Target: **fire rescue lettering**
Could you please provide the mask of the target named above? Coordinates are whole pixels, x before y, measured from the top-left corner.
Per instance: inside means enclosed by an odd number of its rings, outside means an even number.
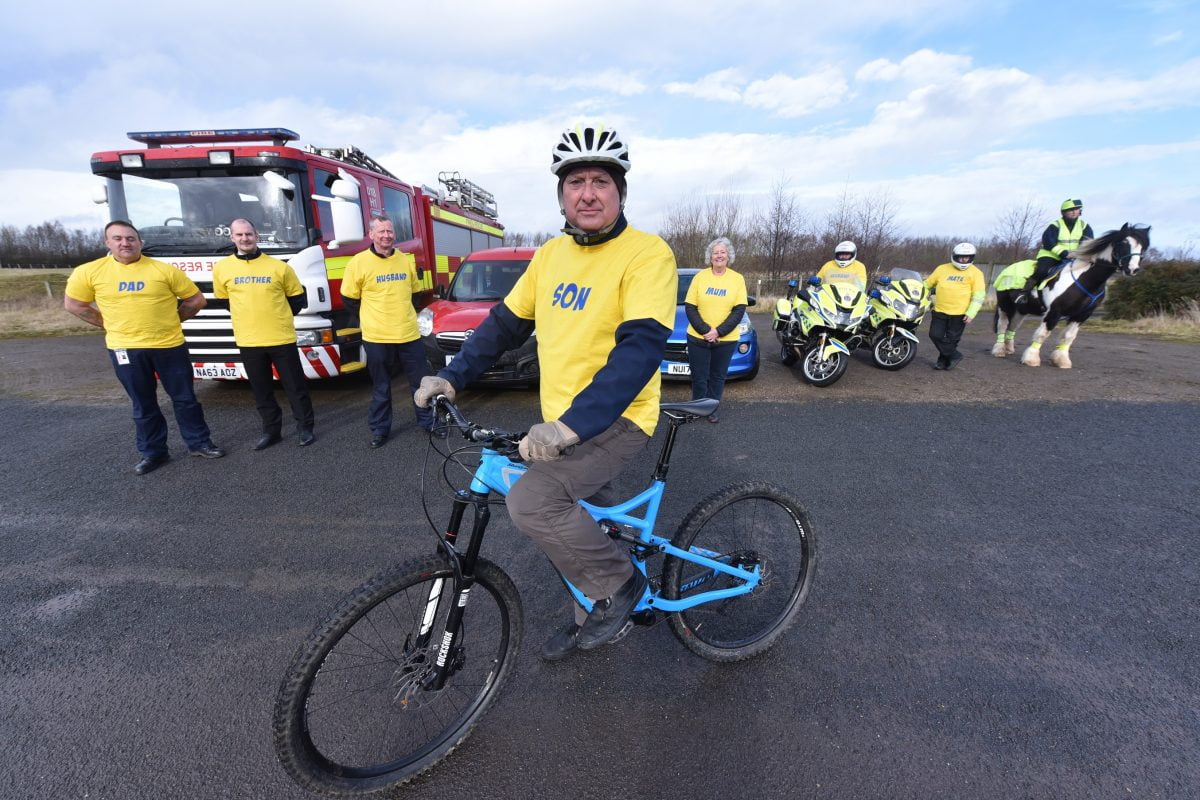
[[[388,273],[376,276],[376,283],[382,283],[407,280],[407,273]]]
[[[118,291],[127,291],[134,292],[143,290],[145,287],[145,281],[120,281],[118,284]]]
[[[239,276],[234,278],[234,284],[270,284],[272,280],[270,276]]]
[[[560,283],[555,289],[552,300],[552,304],[568,310],[583,310],[591,291],[591,287],[578,287],[575,283],[565,284]]]
[[[706,289],[706,295],[719,296],[724,296],[727,294],[727,290],[723,288],[710,287]]]

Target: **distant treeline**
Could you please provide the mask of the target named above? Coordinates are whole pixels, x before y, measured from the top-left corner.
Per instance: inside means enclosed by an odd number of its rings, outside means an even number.
[[[71,267],[102,256],[107,252],[102,242],[102,232],[100,228],[82,228],[68,229],[57,221],[28,226],[23,229],[8,225],[0,226],[0,267]]]

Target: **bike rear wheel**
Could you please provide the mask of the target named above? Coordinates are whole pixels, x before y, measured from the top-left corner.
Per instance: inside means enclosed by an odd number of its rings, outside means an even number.
[[[476,563],[475,580],[454,647],[446,654],[452,669],[442,689],[427,688],[421,681],[433,671],[445,635],[448,615],[455,599],[452,568],[446,558],[433,557],[402,564],[370,580],[348,596],[299,648],[278,690],[273,719],[273,738],[278,757],[292,778],[309,790],[344,796],[363,796],[398,786],[433,766],[462,743],[497,696],[510,675],[520,643],[522,623],[520,597],[510,578],[498,566],[479,558]]]
[[[726,562],[760,567],[761,582],[752,593],[703,604],[667,617],[671,630],[687,648],[708,659],[721,662],[740,661],[759,654],[771,647],[794,622],[811,589],[816,567],[816,536],[802,503],[779,487],[763,482],[746,482],[729,485],[701,501],[684,519],[672,541],[674,546]],[[672,600],[739,585],[737,579],[670,555],[663,564],[663,595]]]

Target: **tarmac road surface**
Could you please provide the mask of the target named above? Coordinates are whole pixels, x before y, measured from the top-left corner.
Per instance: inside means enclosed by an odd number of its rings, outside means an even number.
[[[720,425],[691,425],[681,431],[660,520],[669,531],[696,501],[733,479],[766,478],[804,498],[818,533],[820,553],[815,588],[798,624],[766,655],[734,666],[707,663],[675,641],[665,623],[636,631],[618,645],[544,665],[536,652],[570,612],[546,560],[497,512],[483,551],[512,574],[525,602],[525,636],[515,674],[504,695],[455,755],[395,795],[407,798],[1191,798],[1200,784],[1200,474],[1196,454],[1200,362],[1197,347],[1083,332],[1073,350],[1076,369],[1028,368],[987,355],[990,337],[981,325],[967,335],[959,369],[934,373],[927,340],[916,363],[896,374],[874,369],[860,353],[838,385],[818,391],[778,363],[771,333],[760,327],[765,359],[758,379],[728,386]],[[357,378],[314,385],[318,442],[301,450],[292,439],[259,454],[249,451],[258,431],[248,386],[205,383],[198,389],[217,440],[230,454],[219,462],[186,458],[172,422],[173,462],[139,479],[128,407],[97,337],[0,341],[0,422],[4,495],[0,500],[0,796],[7,798],[304,798],[277,763],[270,742],[270,715],[277,685],[296,646],[342,594],[391,563],[432,550],[418,489],[428,442],[409,427],[378,451],[367,449],[367,382]],[[538,418],[534,391],[464,392],[462,406],[477,421],[520,429]],[[658,440],[623,480],[630,491],[647,479]],[[445,500],[427,480],[434,519],[444,519]],[[671,384],[668,399],[686,399],[687,384]]]

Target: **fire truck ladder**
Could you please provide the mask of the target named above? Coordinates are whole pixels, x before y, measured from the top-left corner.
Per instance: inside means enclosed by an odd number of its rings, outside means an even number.
[[[492,219],[497,219],[497,209],[495,199],[493,195],[470,181],[461,177],[458,171],[450,172],[443,171],[439,173],[438,180],[446,187],[450,200],[457,203],[460,207],[474,210]]]
[[[305,151],[314,154],[333,159],[369,170],[376,173],[398,180],[392,173],[358,148],[351,145],[343,148],[318,148],[307,144]]]

